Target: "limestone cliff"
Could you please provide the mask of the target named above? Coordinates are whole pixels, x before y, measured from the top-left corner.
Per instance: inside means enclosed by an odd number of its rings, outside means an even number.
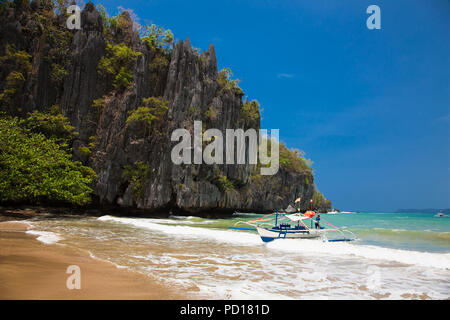
[[[133,29],[129,15],[125,12],[121,17],[127,27],[111,29],[109,35],[105,32],[102,17],[92,3],[86,4],[81,15],[81,30],[68,30],[65,26],[65,17],[54,15],[51,1],[16,1],[2,8],[0,32],[0,56],[5,56],[10,45],[31,55],[31,69],[25,72],[25,79],[12,99],[0,101],[0,110],[24,117],[34,110],[45,111],[56,104],[80,134],[73,142],[74,157],[93,168],[99,176],[94,187],[96,201],[100,204],[139,208],[151,211],[167,211],[196,213],[210,211],[229,213],[235,211],[254,212],[285,208],[301,196],[301,207],[307,208],[315,192],[312,170],[295,171],[282,166],[275,176],[260,176],[254,165],[174,165],[169,154],[175,143],[170,141],[171,132],[178,128],[192,129],[194,120],[201,120],[206,128],[218,129],[249,128],[259,129],[261,121],[243,117],[243,92],[238,88],[223,88],[220,83],[215,50],[213,45],[200,54],[190,46],[189,39],[176,43],[171,50],[163,54],[146,44]],[[113,89],[99,69],[100,60],[107,54],[108,43],[123,43],[139,54],[131,65],[132,84],[123,90]],[[162,101],[167,101],[167,111],[156,130],[144,135],[142,125],[127,122],[130,112],[137,109],[148,97],[157,97]],[[140,165],[147,169],[134,180],[126,177],[125,170],[132,170]],[[0,90],[7,90],[9,70],[3,69],[0,73]],[[75,151],[89,144],[91,140],[96,140],[90,150],[84,154]],[[331,209],[331,203],[320,203],[321,210]]]

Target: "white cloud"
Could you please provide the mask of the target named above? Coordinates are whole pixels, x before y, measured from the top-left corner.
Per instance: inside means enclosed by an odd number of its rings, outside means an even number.
[[[280,73],[276,76],[281,79],[281,78],[286,79],[292,78],[296,75],[292,74],[284,73]]]

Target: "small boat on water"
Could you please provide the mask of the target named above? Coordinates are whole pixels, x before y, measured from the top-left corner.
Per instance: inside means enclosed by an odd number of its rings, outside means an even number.
[[[316,221],[311,220],[317,215],[314,211],[308,211],[303,214],[299,212],[291,214],[280,214],[277,212],[249,221],[239,221],[232,227],[229,229],[246,230],[256,230],[260,236],[263,242],[269,242],[278,239],[316,239],[320,238],[325,241],[331,242],[342,241],[352,241],[356,238],[354,234],[347,230],[343,230],[327,222],[320,218],[320,214],[316,217]],[[327,234],[330,232],[338,232],[343,238],[332,239],[328,239]],[[240,227],[236,226],[243,223],[251,226],[254,228]],[[327,229],[320,225],[321,221],[332,227]],[[275,220],[274,226],[268,223]],[[352,237],[347,237],[348,233],[350,233]],[[294,222],[294,226],[290,224]],[[307,227],[309,223],[311,227]],[[315,228],[312,227],[314,223]]]
[[[268,228],[256,227],[257,230],[263,242],[268,242],[272,241],[276,239],[310,239],[319,238],[321,235],[319,230],[307,230],[301,227],[300,228],[294,227],[295,228],[287,227],[279,226],[272,228]]]
[[[444,217],[445,215],[441,212],[440,212],[436,214],[435,217]]]

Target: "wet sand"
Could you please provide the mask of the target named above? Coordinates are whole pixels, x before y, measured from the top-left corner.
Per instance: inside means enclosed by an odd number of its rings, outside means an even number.
[[[15,222],[0,222],[0,299],[185,299],[190,297],[183,296],[181,292],[162,286],[144,275],[123,269],[118,269],[112,264],[92,258],[86,253],[61,244],[45,244],[36,240],[36,236],[24,233],[28,228],[27,223]],[[72,275],[65,273],[69,265],[76,265],[80,267],[81,273],[81,289],[75,289],[69,290],[66,285],[66,280]]]

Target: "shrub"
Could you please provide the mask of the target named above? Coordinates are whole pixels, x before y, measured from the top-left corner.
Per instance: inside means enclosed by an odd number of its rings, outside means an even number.
[[[68,143],[75,138],[78,134],[75,129],[70,123],[66,117],[59,113],[57,106],[53,106],[51,112],[44,112],[34,111],[33,113],[29,113],[29,117],[23,120],[24,125],[33,132],[38,133],[44,134],[47,138],[51,138],[60,143]]]
[[[79,157],[83,158],[87,158],[91,155],[97,144],[97,137],[95,136],[91,136],[90,138],[89,136],[89,141],[88,145],[83,144],[78,147],[76,151],[76,153]]]
[[[106,104],[105,97],[101,97],[103,98],[100,98],[93,100],[92,106],[97,112],[101,112],[105,106]]]
[[[123,11],[116,16],[109,16],[104,6],[98,3],[96,7],[102,19],[103,29],[103,34],[106,39],[111,40],[113,39],[113,35],[117,33],[120,30],[125,31],[129,30],[133,28],[133,22],[131,19],[129,12]]]
[[[279,152],[280,166],[290,171],[298,173],[312,173],[312,169],[311,166],[312,162],[304,158],[304,152],[300,151],[301,150],[295,149],[289,150],[283,142],[279,146]]]
[[[5,87],[3,91],[0,95],[0,101],[6,104],[12,104],[12,102],[15,96],[21,89],[25,80],[25,78],[22,73],[16,71],[12,71],[6,78],[6,83]]]
[[[67,72],[65,68],[60,65],[56,63],[52,63],[52,67],[51,76],[52,81],[58,84],[62,84],[64,79],[67,74]]]
[[[150,71],[156,74],[164,70],[168,67],[169,63],[169,61],[167,57],[162,55],[157,55],[152,61],[149,66],[150,67]]]
[[[143,26],[141,30],[142,41],[150,48],[158,51],[161,50],[168,50],[172,44],[174,39],[173,34],[170,29],[166,30],[163,28],[154,24],[148,26]]]
[[[30,64],[31,55],[24,51],[18,51],[11,45],[7,44],[6,49],[6,55],[1,57],[0,58],[0,66],[3,68],[11,68],[17,71],[25,74],[31,70],[31,62]]]
[[[12,106],[16,96],[20,95],[28,73],[31,69],[31,65],[30,61],[31,55],[24,51],[18,51],[12,46],[8,44],[6,47],[6,55],[1,57],[0,58],[1,76],[6,76],[5,80],[5,84],[0,94],[0,102],[6,105]]]
[[[239,79],[232,79],[233,75],[233,74],[229,68],[224,68],[219,72],[218,76],[217,81],[219,85],[219,94],[222,93],[227,90],[234,92],[238,94],[243,94],[242,90],[240,89],[238,85],[240,81]]]
[[[21,126],[21,122],[16,118],[8,118],[2,117],[0,123],[0,201],[4,202],[8,201],[19,202],[38,203],[44,201],[61,201],[79,205],[88,204],[92,190],[89,186],[95,178],[95,172],[90,168],[82,166],[81,163],[72,161],[70,151],[64,149],[53,139],[46,138],[43,134],[34,132]]]
[[[129,115],[126,121],[127,124],[134,122],[140,122],[144,123],[145,126],[150,127],[152,123],[157,117],[151,113],[151,111],[149,107],[144,106],[140,106],[135,110],[129,111]]]
[[[166,54],[159,51],[149,64],[149,68],[151,77],[150,81],[153,83],[153,91],[155,95],[161,94],[164,90],[165,83],[166,81],[169,63],[169,56]]]
[[[113,40],[113,34],[117,34],[119,32],[125,32],[132,29],[138,31],[142,41],[149,47],[157,51],[168,53],[173,43],[174,37],[172,31],[168,29],[167,30],[154,24],[150,25],[141,25],[137,23],[134,14],[122,9],[119,15],[110,17],[104,7],[100,3],[96,7],[102,19],[103,25],[103,33],[106,39]]]
[[[59,90],[66,73],[66,70],[70,63],[70,49],[73,36],[73,32],[66,27],[66,19],[68,15],[65,8],[69,5],[69,1],[63,0],[55,0],[53,1],[41,1],[42,9],[34,11],[30,17],[35,23],[24,26],[24,31],[36,39],[43,38],[48,48],[44,58],[51,68],[50,76],[52,81],[57,85]],[[59,19],[56,14],[60,15]],[[23,3],[26,1],[20,1]]]
[[[240,112],[240,116],[242,121],[247,125],[252,127],[256,127],[259,126],[260,120],[260,107],[259,103],[255,100],[249,101],[247,100],[243,105],[243,106]]]
[[[168,111],[167,102],[155,97],[143,98],[143,106],[138,107],[136,110],[129,111],[129,115],[126,121],[127,124],[134,122],[141,122],[144,126],[144,135],[148,135],[147,134],[153,123],[161,123],[163,118]],[[154,126],[156,132],[157,130],[157,126]]]
[[[145,106],[149,107],[151,111],[157,118],[157,120],[159,120],[167,113],[168,109],[167,105],[168,101],[164,100],[164,101],[158,98],[154,97],[150,97],[148,98],[144,98],[143,101],[144,106]]]
[[[92,153],[92,152],[88,146],[84,145],[80,145],[77,150],[76,152],[77,154],[78,155],[82,157],[89,157]]]
[[[112,45],[108,42],[106,50],[106,55],[100,59],[98,66],[98,72],[101,76],[106,75],[112,78],[112,83],[114,88],[120,90],[129,88],[133,77],[132,69],[136,58],[143,53],[133,51],[133,50],[124,44]]]
[[[232,190],[234,190],[234,184],[225,176],[221,174],[217,176],[214,182],[218,186],[220,190],[224,192]]]
[[[211,106],[205,111],[205,116],[207,117],[209,121],[213,121],[217,120],[218,115],[218,111]]]
[[[103,33],[105,36],[109,34],[110,32],[111,27],[116,24],[116,18],[114,17],[110,17],[107,12],[104,6],[100,4],[97,4],[96,8],[102,19],[103,29]]]
[[[316,210],[327,208],[331,208],[331,201],[325,198],[323,194],[317,190],[315,190],[313,196],[313,208]]]
[[[122,177],[125,181],[130,183],[132,188],[134,199],[137,200],[143,196],[144,188],[146,182],[148,177],[149,171],[149,165],[141,161],[132,166],[128,165],[125,165],[122,173]]]
[[[312,174],[313,170],[311,167],[312,161],[304,158],[304,152],[297,149],[293,149],[289,150],[284,143],[279,143],[279,161],[280,167],[284,169],[295,173],[306,174]],[[267,144],[267,151],[269,158],[271,155],[271,143],[276,143],[272,140],[268,140],[264,139]],[[258,166],[262,166],[262,164],[258,163]],[[270,166],[270,163],[266,165],[266,166]]]

